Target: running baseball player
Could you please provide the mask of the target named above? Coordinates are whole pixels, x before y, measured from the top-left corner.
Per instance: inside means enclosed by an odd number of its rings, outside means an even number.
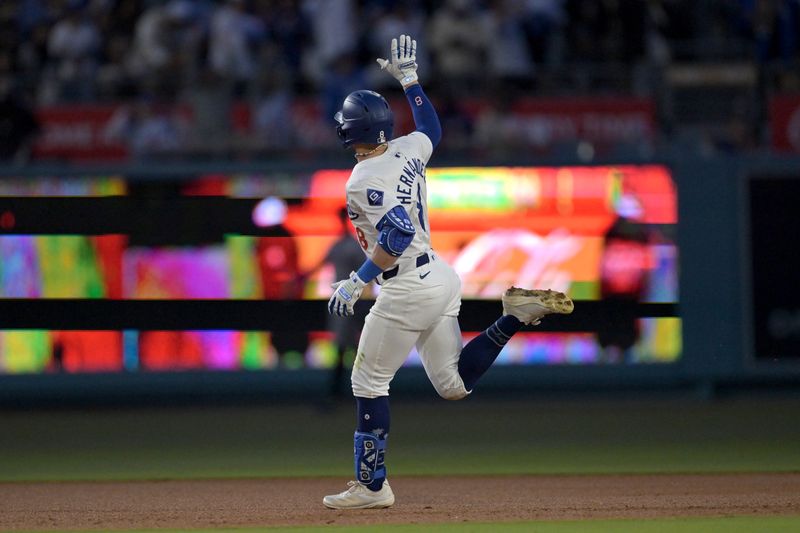
[[[346,185],[347,208],[359,242],[367,257],[357,272],[334,284],[334,292],[328,303],[329,313],[352,317],[354,305],[367,284],[375,280],[382,288],[365,321],[351,376],[352,388],[357,404],[357,425],[354,437],[355,479],[346,491],[323,498],[324,506],[336,509],[385,508],[396,500],[387,480],[385,455],[390,427],[389,384],[415,345],[427,374],[439,395],[448,400],[464,399],[495,360],[506,343],[525,324],[538,324],[543,316],[553,313],[571,314],[574,303],[565,295],[556,291],[509,288],[502,297],[503,315],[464,347],[457,318],[461,300],[461,282],[456,272],[432,250],[427,213],[426,165],[442,135],[437,114],[418,82],[415,40],[403,35],[391,41],[391,58],[377,60],[381,68],[395,77],[403,86],[417,129],[408,135],[393,139],[393,114],[386,100],[376,92],[361,89],[348,95],[336,116],[338,136],[345,147],[353,148],[357,162]]]

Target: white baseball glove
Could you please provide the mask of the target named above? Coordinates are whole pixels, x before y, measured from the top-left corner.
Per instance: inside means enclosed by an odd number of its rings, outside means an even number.
[[[360,297],[366,285],[355,272],[351,272],[348,279],[339,281],[331,285],[334,290],[334,292],[328,303],[328,309],[330,314],[340,316],[354,316],[354,304]]]
[[[398,39],[392,39],[390,60],[380,58],[376,59],[382,70],[385,70],[393,76],[402,84],[404,88],[418,81],[416,57],[416,41],[409,36],[401,34],[398,45]]]

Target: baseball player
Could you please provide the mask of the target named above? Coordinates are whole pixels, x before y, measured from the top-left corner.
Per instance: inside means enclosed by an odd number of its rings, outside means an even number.
[[[324,505],[335,510],[391,507],[396,499],[386,479],[385,453],[390,426],[388,393],[390,381],[415,345],[430,381],[441,396],[452,401],[465,398],[494,361],[507,341],[525,324],[537,324],[547,313],[572,313],[573,302],[561,292],[510,288],[502,297],[503,315],[464,348],[457,318],[460,307],[460,280],[456,272],[431,249],[427,210],[426,165],[441,137],[441,127],[435,110],[418,83],[415,40],[403,35],[391,42],[391,58],[377,60],[380,66],[402,83],[417,129],[409,135],[393,139],[393,114],[386,100],[374,91],[360,90],[348,95],[336,116],[338,136],[345,147],[353,147],[357,162],[346,185],[347,208],[359,242],[367,257],[357,272],[334,284],[334,293],[328,304],[329,313],[352,317],[354,304],[368,283],[375,280],[382,288],[365,321],[351,376],[352,388],[357,404],[357,426],[354,438],[355,479],[343,493],[324,497]]]

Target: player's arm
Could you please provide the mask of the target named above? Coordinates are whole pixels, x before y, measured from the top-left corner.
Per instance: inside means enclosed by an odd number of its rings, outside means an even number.
[[[417,131],[427,135],[435,149],[442,137],[441,125],[434,107],[423,91],[418,80],[416,58],[416,41],[409,36],[401,35],[399,39],[392,39],[390,59],[377,59],[378,64],[385,70],[394,76],[402,85],[411,108]]]
[[[384,271],[392,267],[414,239],[415,228],[407,212],[400,204],[386,212],[376,225],[379,232],[377,244],[371,258],[366,259],[357,272],[352,272],[347,280],[343,280],[334,284],[334,292],[328,304],[329,313],[341,316],[350,316],[354,314],[353,307],[363,291],[364,287]]]
[[[370,260],[366,260],[372,262],[377,266],[381,273],[393,267],[397,261],[397,257],[390,254],[378,245],[375,249]]]

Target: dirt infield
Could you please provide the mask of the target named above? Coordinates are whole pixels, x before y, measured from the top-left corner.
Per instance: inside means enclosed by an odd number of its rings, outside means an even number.
[[[333,511],[322,508],[322,495],[345,488],[342,481],[335,479],[278,479],[103,482],[0,483],[0,530],[178,528],[206,528],[237,526],[466,522],[618,518],[648,518],[682,516],[778,515],[800,514],[800,474],[781,474],[582,476],[457,477],[398,477],[391,480],[398,501],[392,509],[365,511]]]

